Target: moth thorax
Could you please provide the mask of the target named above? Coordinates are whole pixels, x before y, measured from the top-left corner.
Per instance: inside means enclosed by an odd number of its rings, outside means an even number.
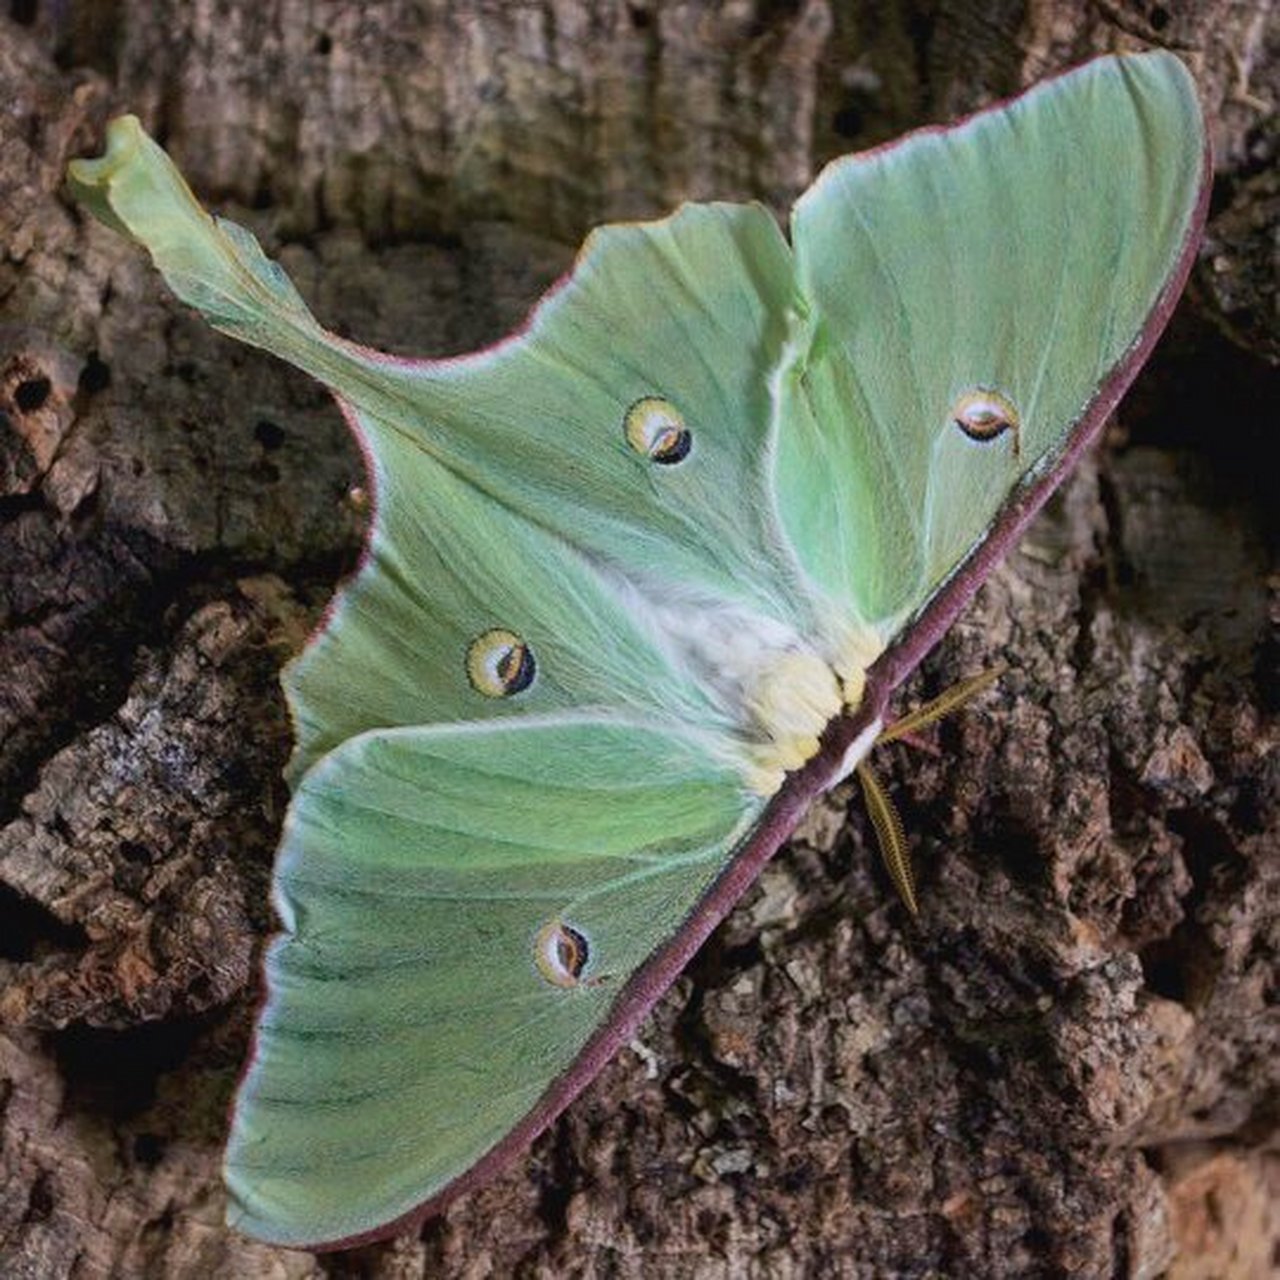
[[[773,792],[788,769],[800,766],[817,748],[818,734],[840,706],[839,686],[833,671],[793,627],[751,610],[719,600],[693,597],[660,601],[628,584],[668,651],[671,661],[686,668],[694,682],[713,692],[731,719],[737,722],[745,749],[748,784],[761,795]]]
[[[637,611],[643,611],[663,640],[673,663],[686,667],[697,684],[714,691],[718,700],[739,727],[747,785],[761,796],[776,792],[787,773],[800,768],[819,751],[819,740],[828,723],[861,699],[865,669],[883,646],[860,629],[830,636],[825,644],[814,644],[795,627],[735,603],[694,597],[660,601],[628,582]]]
[[[840,713],[843,703],[841,686],[834,670],[818,654],[808,649],[792,649],[774,653],[767,664],[761,666],[746,690],[747,711],[768,739],[753,754],[756,765],[773,784],[768,790],[776,790],[784,774],[800,767],[818,752],[820,735],[829,722]]]
[[[877,637],[859,628],[852,628],[835,643],[831,660],[804,646],[791,647],[769,654],[748,687],[747,706],[757,725],[765,732],[768,741],[752,750],[751,787],[761,794],[771,794],[781,786],[785,774],[802,766],[818,752],[821,735],[831,720],[845,712],[855,710],[861,702],[867,670],[884,647]]]

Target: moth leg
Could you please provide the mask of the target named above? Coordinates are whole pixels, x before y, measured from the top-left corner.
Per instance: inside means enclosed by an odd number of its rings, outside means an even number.
[[[924,741],[918,738],[918,731],[953,712],[992,685],[1005,673],[1006,668],[1001,664],[987,671],[956,682],[935,698],[913,711],[895,720],[883,730],[876,740],[876,746],[896,740],[904,740],[912,745],[925,746]]]
[[[904,903],[913,916],[919,915],[914,879],[905,832],[898,812],[870,766],[865,761],[858,764],[856,771],[875,832],[882,859],[887,871]]]
[[[864,760],[856,769],[884,865],[902,900],[913,916],[919,914],[913,873],[904,828],[896,808],[870,766]],[[875,745],[898,740],[936,755],[941,754],[935,744],[919,736],[919,731],[957,709],[994,683],[1005,671],[1001,665],[990,670],[958,682],[929,702],[895,721],[880,734]]]

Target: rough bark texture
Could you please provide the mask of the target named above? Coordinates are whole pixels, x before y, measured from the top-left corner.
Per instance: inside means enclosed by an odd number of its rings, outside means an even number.
[[[1275,272],[1280,41],[1266,0],[845,3],[820,0],[525,0],[347,5],[328,0],[11,0],[0,20],[0,735],[0,1274],[51,1277],[1047,1275],[1215,1277],[1272,1275],[1277,1226],[1275,982],[1280,894],[1280,605],[1274,561]],[[522,1162],[411,1239],[323,1259],[253,1245],[223,1228],[218,1145],[252,1017],[289,734],[275,676],[358,551],[360,462],[326,396],[300,376],[213,334],[170,299],[142,255],[71,210],[58,190],[65,160],[97,149],[109,114],[137,110],[210,202],[257,228],[328,322],[373,344],[431,354],[468,348],[511,327],[598,220],[660,213],[683,197],[760,198],[782,211],[825,158],[976,106],[1091,53],[1149,43],[1182,49],[1200,78],[1220,161],[1215,214],[1193,288],[1101,452],[1077,474],[919,676],[917,694],[1000,660],[1010,668],[995,694],[942,728],[940,758],[890,747],[881,761],[909,823],[924,889],[921,920],[904,917],[869,850],[866,818],[843,790],[821,805],[624,1053]]]

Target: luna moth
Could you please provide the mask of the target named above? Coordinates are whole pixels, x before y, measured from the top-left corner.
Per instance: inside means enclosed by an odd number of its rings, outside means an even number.
[[[98,215],[144,244],[175,293],[224,332],[284,357],[330,387],[365,453],[374,502],[363,563],[283,679],[297,734],[273,896],[282,929],[265,954],[267,994],[234,1110],[224,1166],[234,1228],[283,1245],[333,1247],[395,1232],[480,1182],[548,1125],[623,1042],[819,794],[850,774],[885,728],[891,694],[948,626],[1114,408],[1166,322],[1190,268],[1205,214],[1211,166],[1192,79],[1171,54],[1103,57],[992,110],[829,165],[792,208],[789,238],[761,205],[689,203],[662,221],[608,226],[591,234],[569,274],[510,339],[463,359],[413,360],[386,356],[327,333],[249,232],[203,212],[171,163],[131,116],[112,122],[104,157],[71,165],[74,189]]]

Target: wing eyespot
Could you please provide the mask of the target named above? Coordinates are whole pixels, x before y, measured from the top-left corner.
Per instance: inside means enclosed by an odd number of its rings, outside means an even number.
[[[951,409],[950,420],[968,438],[978,443],[989,443],[1012,431],[1015,456],[1019,451],[1020,414],[1012,401],[997,391],[985,388],[977,388],[960,396]]]
[[[524,640],[513,632],[503,629],[491,629],[476,637],[468,647],[466,658],[466,670],[469,682],[476,691],[488,697],[498,698],[512,696],[525,690],[532,684],[536,674],[536,662],[532,650]]]
[[[582,983],[582,975],[590,958],[590,950],[587,938],[581,931],[557,918],[548,922],[537,934],[534,949],[534,960],[539,973],[551,984],[564,988],[574,988]]]
[[[683,461],[692,449],[692,434],[679,411],[671,402],[662,397],[648,396],[635,401],[626,412],[623,423],[625,436],[632,449],[659,465],[673,465]]]

